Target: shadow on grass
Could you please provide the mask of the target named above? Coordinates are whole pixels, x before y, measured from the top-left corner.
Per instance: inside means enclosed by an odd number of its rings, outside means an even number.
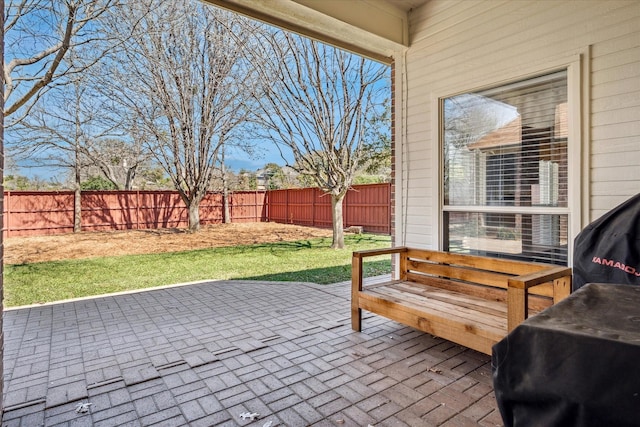
[[[224,247],[215,248],[230,253],[248,253],[256,251],[261,251],[267,249],[271,252],[284,252],[295,251],[314,248],[330,248],[332,240],[330,237],[319,238],[295,241],[271,242],[242,246]],[[346,250],[350,246],[371,244],[373,245],[382,242],[389,242],[391,238],[387,235],[362,234],[358,235],[349,235],[345,236],[345,240]]]
[[[329,284],[351,280],[351,264],[337,266],[302,270],[257,276],[249,277],[243,277],[244,280],[277,281],[288,281],[309,282],[319,284]],[[365,264],[363,273],[365,277],[369,277],[387,274],[391,273],[391,260],[380,260],[378,261],[370,261]]]

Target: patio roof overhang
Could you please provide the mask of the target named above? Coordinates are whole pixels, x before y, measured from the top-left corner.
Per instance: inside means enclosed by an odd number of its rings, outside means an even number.
[[[422,5],[427,0],[352,0],[347,2],[340,0],[204,0],[209,3],[302,35],[336,46],[387,64],[391,64],[394,54],[409,47],[409,31],[408,12],[413,8]]]

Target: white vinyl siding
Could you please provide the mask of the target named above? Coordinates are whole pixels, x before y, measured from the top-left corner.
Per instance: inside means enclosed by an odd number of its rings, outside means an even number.
[[[640,12],[640,2],[636,2],[636,14],[630,13],[629,17],[635,24],[636,32],[622,35],[594,45],[592,51],[591,75],[592,87],[591,119],[592,123],[591,170],[591,219],[597,218],[629,196],[640,192]]]
[[[610,209],[640,191],[640,2],[609,0],[562,1],[432,0],[410,13],[410,47],[406,54],[406,68],[396,70],[399,80],[406,71],[406,132],[397,139],[399,176],[403,176],[395,193],[407,206],[396,211],[396,242],[413,246],[442,248],[442,226],[437,215],[442,209],[441,178],[437,125],[438,104],[434,99],[477,90],[531,77],[572,65],[578,69],[569,78],[570,102],[578,100],[569,113],[579,139],[569,157],[570,175],[579,177],[571,195],[571,242],[577,231]],[[402,117],[397,115],[397,124],[402,123]],[[395,111],[403,114],[399,104]]]

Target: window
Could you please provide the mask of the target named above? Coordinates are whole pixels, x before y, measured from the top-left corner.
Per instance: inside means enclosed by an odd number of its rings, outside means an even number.
[[[443,247],[447,251],[567,265],[568,223],[569,219],[568,192],[567,72],[563,71],[487,90],[442,99],[443,195]]]

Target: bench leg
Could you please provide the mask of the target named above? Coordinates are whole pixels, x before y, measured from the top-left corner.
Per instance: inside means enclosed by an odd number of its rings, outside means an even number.
[[[357,332],[361,332],[361,323],[362,311],[359,306],[359,295],[363,288],[363,271],[362,258],[358,256],[354,253],[352,260],[351,306],[351,311],[352,329]]]
[[[362,309],[356,307],[352,307],[351,319],[352,325],[352,329],[357,332],[361,332]]]
[[[508,332],[510,332],[514,329],[527,318],[528,310],[527,290],[509,286],[507,292],[507,314]]]

